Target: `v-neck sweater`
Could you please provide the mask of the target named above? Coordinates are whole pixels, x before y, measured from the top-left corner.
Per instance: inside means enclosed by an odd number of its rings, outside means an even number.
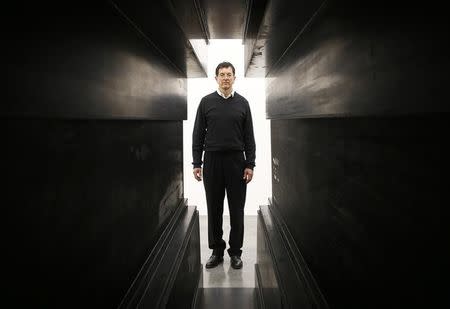
[[[246,162],[246,167],[253,169],[255,165],[255,143],[251,111],[248,101],[236,91],[233,96],[226,99],[222,97],[216,91],[204,97],[203,97],[198,107],[194,126],[192,147],[193,155],[193,163],[194,167],[201,167],[202,163],[202,151],[228,151],[233,150],[245,152]]]

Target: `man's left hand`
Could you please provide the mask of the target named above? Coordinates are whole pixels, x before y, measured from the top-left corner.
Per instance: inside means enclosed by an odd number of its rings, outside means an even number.
[[[247,185],[252,179],[253,177],[253,170],[249,168],[245,168],[244,172],[243,179],[246,180]]]

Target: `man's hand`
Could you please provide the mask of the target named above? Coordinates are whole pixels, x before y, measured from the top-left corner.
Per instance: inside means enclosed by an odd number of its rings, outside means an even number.
[[[202,168],[194,168],[193,171],[194,176],[197,181],[201,181],[202,179]]]
[[[245,168],[244,172],[243,179],[246,180],[247,185],[252,179],[253,177],[253,170],[249,168]]]

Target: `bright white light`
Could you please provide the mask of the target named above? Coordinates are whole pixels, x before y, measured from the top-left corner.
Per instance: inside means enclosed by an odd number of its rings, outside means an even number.
[[[205,191],[203,183],[194,179],[192,171],[192,131],[198,105],[202,97],[218,89],[214,78],[216,66],[221,62],[226,61],[230,62],[236,67],[236,80],[234,86],[234,90],[245,97],[249,102],[252,114],[256,146],[256,166],[254,170],[254,178],[247,186],[247,195],[245,209],[245,215],[256,215],[260,205],[266,205],[272,191],[271,180],[271,155],[270,132],[270,121],[265,118],[265,78],[244,78],[244,48],[241,40],[211,40],[208,49],[208,78],[188,78],[188,119],[183,124],[184,156],[184,197],[188,199],[188,204],[197,206],[200,215],[207,215]],[[224,215],[229,215],[227,198],[225,196],[224,207]]]

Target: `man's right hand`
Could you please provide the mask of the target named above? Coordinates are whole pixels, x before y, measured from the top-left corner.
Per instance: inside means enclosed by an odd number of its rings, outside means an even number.
[[[194,168],[193,171],[194,176],[197,181],[201,181],[202,179],[202,168]]]

